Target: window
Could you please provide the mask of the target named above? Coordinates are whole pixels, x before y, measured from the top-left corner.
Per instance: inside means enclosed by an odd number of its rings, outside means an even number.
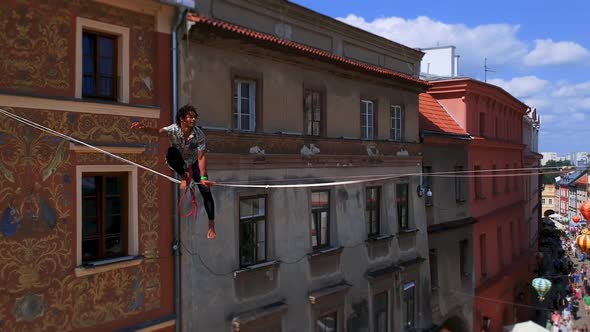
[[[553,204],[553,200],[552,199],[548,199],[548,204],[551,205]]]
[[[388,292],[384,291],[375,295],[373,299],[374,323],[374,332],[387,332],[389,323],[388,316]]]
[[[481,234],[480,237],[479,241],[480,249],[480,261],[481,274],[484,279],[487,275],[487,266],[486,255],[487,257],[486,248],[486,234]]]
[[[379,216],[380,204],[380,187],[367,187],[366,190],[366,203],[365,214],[367,225],[367,233],[371,238],[380,234]]]
[[[478,199],[482,199],[484,198],[482,190],[482,179],[481,177],[482,175],[480,166],[476,165],[475,167],[474,165],[474,180],[475,198]]]
[[[235,79],[234,82],[234,121],[235,129],[242,131],[252,132],[256,130],[256,82],[252,80]]]
[[[266,261],[267,250],[266,245],[266,196],[261,195],[253,197],[248,197],[240,198],[239,209],[239,229],[240,237],[239,241],[240,261],[240,267],[245,267]]]
[[[82,205],[82,261],[90,261],[123,256],[127,255],[127,236],[126,231],[128,222],[126,213],[128,204],[127,173],[113,173],[104,174],[84,174],[81,179]]]
[[[494,195],[499,194],[497,182],[497,177],[498,173],[496,171],[497,168],[495,164],[493,165],[492,166],[492,173],[491,171],[492,179],[492,191]]]
[[[75,98],[94,98],[105,99],[123,103],[129,103],[130,59],[130,28],[109,24],[80,17],[76,17],[75,77]]]
[[[465,194],[464,178],[463,177],[464,173],[463,172],[463,166],[455,166],[454,169],[455,175],[456,175],[454,179],[455,181],[455,196],[456,202],[464,202],[466,201]]]
[[[373,139],[374,137],[375,120],[374,107],[374,102],[369,100],[361,100],[361,139]]]
[[[323,125],[326,120],[322,120],[323,115],[322,104],[322,93],[317,91],[309,90],[305,90],[304,94],[305,120],[305,131],[306,135],[315,136],[319,136],[323,134]]]
[[[505,265],[504,250],[503,236],[502,232],[502,228],[500,225],[497,229],[497,237],[498,249],[498,253],[500,265],[502,267]]]
[[[432,167],[430,166],[424,166],[422,171],[423,173],[423,182],[422,184],[424,192],[425,198],[425,205],[428,206],[432,206],[433,204],[432,189],[432,176],[430,175],[432,172]]]
[[[84,31],[82,45],[82,73],[83,77],[82,82],[82,97],[87,98],[96,98],[113,100],[117,100],[117,37],[112,35],[87,31]]]
[[[390,137],[393,141],[397,141],[399,142],[403,141],[403,135],[404,113],[401,105],[390,105],[391,119],[391,132]]]
[[[415,282],[414,281],[403,284],[403,308],[404,328],[408,329],[409,328],[413,328],[415,325],[415,309],[416,305],[415,300]]]
[[[544,197],[542,200],[542,205],[546,205],[546,201]],[[551,204],[551,200],[549,200],[549,204]]]
[[[467,265],[468,244],[468,240],[461,240],[459,243],[459,250],[460,268],[460,272],[461,278],[466,278],[469,274],[469,273]]]
[[[318,192],[312,192],[312,215],[311,228],[312,248],[315,250],[319,249],[323,247],[329,246],[330,221],[329,212],[330,208],[329,193],[328,191],[322,191]]]
[[[431,282],[431,286],[433,290],[437,289],[438,287],[438,272],[437,257],[437,253],[436,249],[430,249],[429,252],[430,272]]]
[[[396,186],[396,204],[397,210],[398,226],[400,230],[405,230],[409,229],[408,203],[408,183],[397,183]]]
[[[485,129],[486,124],[485,117],[485,113],[481,112],[480,114],[479,112],[479,122],[480,136],[485,137]]]
[[[338,323],[337,325],[338,319],[338,315],[336,311],[335,311],[324,315],[318,318],[316,322],[316,332],[334,332],[338,331]]]
[[[138,220],[137,185],[137,167],[129,165],[81,165],[76,167],[76,266],[91,265],[95,266],[113,263],[130,258],[139,254]]]

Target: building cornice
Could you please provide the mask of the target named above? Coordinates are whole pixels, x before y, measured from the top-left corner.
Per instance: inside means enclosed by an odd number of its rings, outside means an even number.
[[[467,101],[475,96],[479,96],[493,99],[514,109],[524,116],[530,107],[501,88],[495,85],[468,78],[457,78],[457,79],[434,81],[430,81],[432,88],[427,92],[438,98],[442,99],[442,95],[449,94],[462,94],[465,101]]]

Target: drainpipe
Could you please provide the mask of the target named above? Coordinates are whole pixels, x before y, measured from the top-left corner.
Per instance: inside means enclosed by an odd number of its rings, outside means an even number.
[[[181,279],[180,234],[180,218],[177,203],[179,199],[178,191],[174,186],[173,191],[173,202],[174,224],[174,239],[173,246],[175,278],[175,311],[176,315],[175,332],[181,332],[182,328],[182,319],[181,283]],[[182,24],[186,19],[186,15],[189,9],[184,9],[178,16],[176,23],[173,28],[172,37],[172,90],[172,122],[175,123],[176,113],[177,115],[179,94],[178,89],[178,68],[177,31]]]

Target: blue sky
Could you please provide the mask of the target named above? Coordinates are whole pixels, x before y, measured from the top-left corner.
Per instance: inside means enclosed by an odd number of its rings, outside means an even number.
[[[431,1],[353,0],[290,0],[293,2],[344,22],[412,47],[428,47],[454,45],[460,58],[459,74],[483,80],[484,57],[488,59],[488,66],[496,72],[488,73],[488,82],[500,86],[530,106],[536,108],[542,120],[539,151],[564,153],[578,151],[590,151],[587,143],[590,139],[590,82],[590,2],[579,0],[562,1],[498,0],[485,2],[460,0]]]

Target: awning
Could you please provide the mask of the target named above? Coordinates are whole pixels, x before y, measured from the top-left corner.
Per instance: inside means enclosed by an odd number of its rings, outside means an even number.
[[[547,332],[547,330],[543,327],[529,320],[529,321],[519,323],[512,325],[504,326],[504,331],[507,332]]]

